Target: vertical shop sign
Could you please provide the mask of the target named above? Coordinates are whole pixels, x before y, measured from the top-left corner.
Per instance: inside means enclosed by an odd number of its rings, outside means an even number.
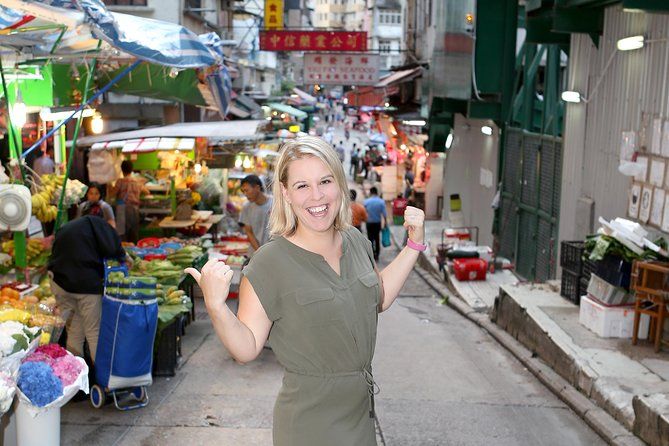
[[[283,22],[284,4],[283,0],[265,0],[264,23],[265,29],[270,29],[279,30],[283,29]]]
[[[359,54],[325,54],[313,53],[315,54],[304,54],[304,79],[306,84],[345,85],[355,85],[360,86],[377,84],[379,80],[379,69],[380,65],[379,55]]]

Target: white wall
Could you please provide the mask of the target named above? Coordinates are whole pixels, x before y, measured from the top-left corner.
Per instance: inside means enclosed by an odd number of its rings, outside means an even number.
[[[494,212],[491,206],[496,191],[498,158],[498,145],[499,131],[492,121],[467,119],[458,113],[455,117],[454,130],[454,138],[451,148],[447,150],[444,173],[444,213],[443,218],[447,220],[450,207],[450,194],[459,194],[462,202],[462,210],[466,226],[478,226],[480,234],[480,243],[485,245],[492,246],[492,227]],[[481,186],[481,169],[485,169],[493,174],[492,187]],[[493,135],[489,136],[482,134],[480,129],[484,124],[493,127]]]
[[[669,15],[625,12],[618,6],[606,9],[604,31],[598,50],[586,35],[573,35],[570,52],[568,89],[580,91],[590,102],[567,105],[565,121],[559,240],[576,240],[595,230],[598,225],[586,227],[590,219],[584,209],[583,201],[591,200],[595,203],[592,218],[596,222],[599,216],[609,219],[626,216],[631,180],[618,172],[621,131],[640,130],[642,112],[666,119],[669,115],[669,43],[665,40],[669,32]],[[649,43],[640,50],[616,52],[615,47],[618,39],[643,33],[648,40],[659,40]],[[609,67],[605,67],[612,54],[615,54]],[[601,80],[599,87],[594,92],[594,86]]]

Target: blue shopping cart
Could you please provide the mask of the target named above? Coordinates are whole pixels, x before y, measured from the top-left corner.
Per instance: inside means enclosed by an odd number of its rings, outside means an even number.
[[[157,325],[158,307],[155,295],[156,284],[153,278],[139,278],[128,277],[128,271],[125,265],[107,261],[105,265],[105,284],[102,305],[101,319],[95,366],[96,384],[90,388],[90,401],[94,408],[104,407],[108,395],[112,396],[116,408],[120,410],[130,410],[146,406],[149,400],[146,388],[152,384],[152,373],[153,347]]]

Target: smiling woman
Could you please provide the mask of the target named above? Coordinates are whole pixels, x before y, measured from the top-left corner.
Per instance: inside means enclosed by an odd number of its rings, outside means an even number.
[[[350,205],[345,174],[341,163],[334,149],[322,139],[315,137],[303,137],[287,141],[281,148],[281,154],[275,168],[277,180],[272,188],[276,203],[270,218],[270,230],[273,235],[288,237],[295,235],[299,221],[308,228],[327,230],[334,224],[334,230],[348,229],[351,219]]]
[[[234,315],[225,304],[232,272],[224,263],[213,260],[204,265],[201,273],[188,269],[202,288],[207,308],[218,336],[234,358],[242,363],[256,359],[268,339],[277,358],[286,370],[274,411],[273,440],[274,446],[375,446],[374,397],[378,390],[372,375],[371,366],[376,339],[378,312],[387,309],[395,300],[418,257],[418,249],[423,249],[423,211],[409,206],[405,213],[405,222],[411,242],[380,274],[376,267],[370,242],[350,224],[351,216],[347,186],[342,164],[331,146],[319,138],[301,136],[284,144],[277,162],[270,225],[273,238],[256,252],[244,270],[240,287],[238,316]]]

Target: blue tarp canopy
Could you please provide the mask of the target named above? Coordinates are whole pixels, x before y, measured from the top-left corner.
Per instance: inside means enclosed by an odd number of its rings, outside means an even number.
[[[230,102],[231,80],[227,69],[223,63],[223,56],[220,47],[220,38],[214,33],[198,36],[181,25],[124,14],[109,11],[101,0],[3,0],[0,9],[0,29],[11,27],[26,20],[26,16],[33,16],[38,20],[67,26],[68,31],[78,30],[83,41],[92,37],[102,40],[112,47],[141,60],[178,69],[195,68],[204,70],[206,81],[218,106],[221,115],[225,116]],[[53,30],[49,40],[54,40],[53,36],[59,34],[60,30]],[[83,28],[88,28],[89,36],[81,32]],[[77,48],[69,40],[69,48]]]

